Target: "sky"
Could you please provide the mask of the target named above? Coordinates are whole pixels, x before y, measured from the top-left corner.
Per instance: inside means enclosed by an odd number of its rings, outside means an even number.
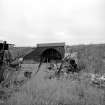
[[[80,44],[101,43],[105,43],[105,0],[0,0],[0,40],[6,40],[7,42],[15,44],[17,46],[34,46],[38,43],[46,43],[61,42],[65,42],[70,45]]]

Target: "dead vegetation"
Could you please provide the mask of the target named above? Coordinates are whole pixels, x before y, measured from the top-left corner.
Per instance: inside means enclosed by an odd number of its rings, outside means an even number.
[[[7,101],[8,105],[43,105],[104,105],[104,90],[98,88],[90,85],[90,80],[86,74],[84,73],[80,73],[79,78],[80,79],[76,78],[72,79],[73,77],[69,79],[59,79],[59,80],[55,78],[53,79],[44,79],[44,78],[46,75],[47,74],[43,71],[41,70],[45,68],[45,65],[43,65],[40,72],[31,80],[24,85],[20,90],[19,92],[14,93],[12,97]],[[74,76],[73,74],[72,76]]]
[[[78,68],[82,70],[78,73],[69,73],[62,72],[60,73],[60,77],[55,76],[55,71],[53,70],[48,71],[45,64],[42,65],[38,74],[34,76],[35,72],[37,69],[37,65],[31,65],[33,64],[27,65],[22,65],[25,67],[21,68],[29,71],[34,71],[30,73],[28,73],[26,71],[25,75],[21,72],[19,76],[18,74],[17,81],[17,85],[21,84],[22,81],[23,83],[21,86],[21,88],[14,89],[14,91],[10,89],[12,91],[5,91],[5,93],[4,94],[1,90],[0,93],[5,95],[1,95],[1,103],[5,105],[104,105],[105,103],[105,86],[101,87],[100,84],[101,83],[101,85],[105,83],[99,80],[99,77],[97,80],[92,78],[89,73],[101,74],[104,73],[104,66],[103,57],[104,53],[103,52],[105,51],[104,48],[105,46],[89,46],[85,48],[84,46],[79,48],[80,47],[72,48],[73,53],[74,52],[78,52]],[[30,77],[31,73],[32,73],[33,76],[30,80]],[[23,82],[23,80],[26,80],[26,82]],[[55,70],[58,68],[54,68]],[[28,77],[29,79],[25,78]]]
[[[63,74],[61,75],[59,79],[55,78],[51,79],[47,78],[44,77],[48,76],[48,72],[50,76],[51,72],[52,74],[52,71],[46,72],[46,66],[47,65],[43,64],[40,69],[40,70],[37,75],[36,75],[31,79],[24,84],[18,91],[14,91],[11,96],[5,102],[5,104],[12,105],[104,105],[104,98],[105,92],[104,94],[104,89],[98,88],[95,86],[91,85],[90,80],[91,80],[90,76],[86,73],[82,71],[77,74],[77,73],[72,74],[72,73],[67,75]],[[31,70],[32,72],[32,68],[30,68]],[[67,76],[69,77],[66,77]]]

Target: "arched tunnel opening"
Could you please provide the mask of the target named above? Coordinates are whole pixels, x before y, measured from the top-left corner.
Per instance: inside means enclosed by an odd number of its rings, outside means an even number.
[[[61,53],[55,49],[53,48],[48,48],[50,49],[46,49],[41,55],[41,62],[47,62],[56,61],[60,61],[62,58]]]

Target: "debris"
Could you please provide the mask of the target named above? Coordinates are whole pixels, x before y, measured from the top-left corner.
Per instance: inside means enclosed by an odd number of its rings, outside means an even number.
[[[32,74],[32,72],[30,71],[26,71],[25,73],[24,71],[24,76],[29,79],[31,78]]]
[[[61,71],[62,70],[66,70],[66,74],[67,73],[73,72],[72,73],[80,71],[78,69],[78,65],[76,64],[75,59],[71,58],[70,54],[69,56],[67,56],[63,59],[59,69],[58,71],[58,75]]]
[[[97,86],[101,88],[105,88],[105,76],[103,75],[96,74],[92,73],[87,74],[90,75],[91,83],[92,85]]]
[[[50,63],[47,68],[50,70],[56,70],[57,72],[58,66],[57,68],[57,64],[53,63]]]

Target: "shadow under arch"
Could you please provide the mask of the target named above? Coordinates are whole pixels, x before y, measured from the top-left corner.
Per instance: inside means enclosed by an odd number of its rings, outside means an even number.
[[[41,62],[50,62],[52,60],[60,61],[62,58],[61,53],[55,49],[53,48],[49,48],[45,50],[44,50],[41,55]]]

